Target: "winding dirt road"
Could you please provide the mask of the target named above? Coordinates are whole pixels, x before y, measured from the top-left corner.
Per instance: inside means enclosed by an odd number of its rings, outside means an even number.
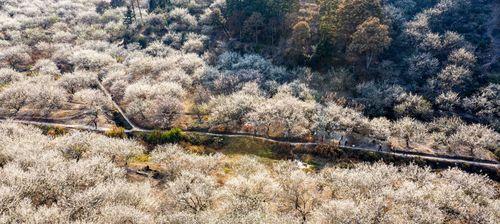
[[[426,154],[420,154],[409,152],[403,152],[383,151],[373,148],[364,148],[344,146],[340,146],[341,149],[356,150],[356,151],[373,152],[384,155],[393,156],[415,160],[423,160],[446,163],[455,166],[462,165],[482,167],[498,171],[500,167],[499,163],[495,161],[477,161],[458,158],[454,158],[436,155]],[[314,147],[320,145],[320,143],[304,142],[295,142],[272,139],[245,133],[225,134],[217,133],[213,133],[206,131],[199,131],[183,130],[187,133],[201,134],[206,136],[229,137],[234,137],[251,138],[273,143],[285,144],[298,147]],[[0,117],[0,122],[13,122],[23,124],[50,127],[61,127],[80,130],[89,131],[105,132],[110,130],[110,128],[89,126],[90,125],[76,125],[57,123],[52,121],[48,122],[27,120],[5,119]],[[133,123],[127,116],[118,104],[114,100],[112,96],[99,80],[98,82],[99,87],[112,102],[114,106],[128,124],[132,129],[124,131],[127,133],[149,133],[155,131],[153,130],[143,129]]]
[[[424,160],[454,164],[461,164],[479,166],[497,170],[500,169],[500,163],[493,161],[477,161],[462,159],[445,157],[436,155],[428,155],[416,154],[409,152],[380,151],[376,149],[344,146],[340,146],[339,148],[353,150],[357,151],[372,152],[378,153],[384,155],[396,156],[401,158],[405,158],[417,160]],[[31,125],[50,127],[61,127],[70,129],[99,132],[105,132],[111,130],[108,128],[100,127],[96,128],[92,126],[84,125],[59,124],[57,123],[48,122],[28,121],[24,120],[2,119],[0,117],[0,122],[10,122]],[[264,141],[272,143],[288,144],[292,146],[307,147],[311,147],[318,146],[320,143],[293,142],[277,140],[248,134],[223,134],[186,130],[185,132],[205,135],[209,136],[226,137],[237,137],[258,139]],[[146,130],[125,130],[126,133],[140,132],[141,133],[149,133],[154,131],[152,130]]]
[[[121,115],[132,129],[130,130],[135,131],[145,131],[145,130],[135,125],[126,115],[122,109],[116,102],[113,98],[112,96],[106,88],[105,88],[100,80],[97,81],[99,87],[104,93],[112,103],[115,108]]]

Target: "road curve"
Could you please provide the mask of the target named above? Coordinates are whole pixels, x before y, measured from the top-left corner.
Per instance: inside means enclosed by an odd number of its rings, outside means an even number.
[[[98,85],[99,87],[104,93],[112,103],[115,108],[121,115],[132,129],[130,130],[137,131],[145,131],[145,130],[135,125],[126,115],[122,109],[115,101],[112,96],[109,92],[103,85],[100,80],[97,80]]]
[[[500,166],[498,162],[494,161],[478,161],[446,157],[437,155],[425,154],[424,155],[408,152],[378,151],[380,150],[369,148],[364,148],[344,146],[340,146],[339,148],[344,149],[369,152],[373,152],[385,155],[388,155],[417,160],[427,160],[437,162],[443,162],[455,164],[462,164],[486,167],[492,169],[499,170]],[[213,133],[206,131],[199,131],[183,130],[187,133],[203,134],[204,135],[222,137],[237,137],[258,139],[266,142],[285,144],[300,147],[312,147],[320,145],[320,143],[308,142],[296,142],[279,140],[267,138],[246,133]],[[41,122],[37,121],[5,119],[0,118],[0,122],[4,122],[7,121],[24,124],[51,127],[61,127],[89,131],[105,132],[110,130],[110,128],[100,127],[95,127],[87,125],[78,125],[62,124],[50,122]],[[150,133],[156,131],[141,128],[134,124],[127,116],[118,104],[114,100],[112,96],[102,84],[100,80],[97,81],[99,87],[111,101],[115,107],[132,129],[130,130],[125,130],[126,133]]]

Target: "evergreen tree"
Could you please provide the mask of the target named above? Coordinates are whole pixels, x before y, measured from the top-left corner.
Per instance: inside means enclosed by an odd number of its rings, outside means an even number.
[[[112,1],[110,3],[111,7],[115,8],[124,6],[125,4],[125,0],[110,0]]]
[[[96,5],[96,12],[100,14],[103,14],[108,8],[109,10],[110,5],[109,3],[102,1],[103,2],[98,2]]]
[[[371,17],[358,26],[356,30],[351,37],[351,42],[348,47],[348,54],[353,57],[355,61],[360,61],[363,56],[365,61],[365,69],[369,68],[374,58],[390,45],[391,39],[389,35],[388,26],[380,22],[379,18]]]
[[[244,21],[243,32],[245,39],[249,40],[253,40],[255,44],[257,44],[259,40],[259,36],[264,26],[264,21],[262,15],[259,13],[254,13]]]
[[[133,23],[135,19],[135,14],[131,7],[129,6],[127,6],[127,10],[125,14],[124,21],[124,25],[128,28],[126,29],[130,28],[130,27]]]
[[[126,30],[123,37],[123,41],[125,45],[125,46],[129,43],[130,43],[133,37],[132,31],[131,30],[131,26],[133,23],[135,19],[135,14],[131,7],[129,6],[127,6],[127,10],[125,14],[124,21],[125,22],[123,22],[126,27]]]
[[[300,5],[298,0],[226,0],[227,9],[225,15],[229,29],[234,36],[235,34],[249,42],[251,41],[255,41],[255,27],[256,22],[268,24],[259,31],[263,37],[265,33],[267,38],[259,38],[259,42],[269,42],[273,43],[275,38],[279,38],[280,33],[284,33],[283,31],[290,28],[286,24],[286,16],[298,12]],[[247,38],[248,25],[251,25],[254,29],[253,38]]]
[[[320,11],[320,25],[323,32],[331,36],[337,42],[343,42],[343,44],[347,44],[351,35],[354,33],[359,25],[371,17],[376,17],[381,18],[382,14],[382,4],[380,0],[322,0],[320,3],[321,10]]]
[[[309,23],[305,21],[300,21],[294,25],[292,29],[292,33],[290,38],[288,41],[288,46],[286,50],[287,57],[291,64],[305,65],[309,58],[311,53],[311,46],[310,42],[311,36],[311,29]]]
[[[170,6],[170,0],[149,0],[148,9],[149,12],[152,12],[156,10],[167,10]]]

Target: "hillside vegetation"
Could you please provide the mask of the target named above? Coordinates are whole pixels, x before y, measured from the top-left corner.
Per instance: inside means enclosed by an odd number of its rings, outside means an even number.
[[[335,153],[314,153],[323,150],[349,148],[367,154],[401,155],[417,164],[425,156],[432,158],[437,167],[452,165],[487,164],[494,171],[500,157],[500,83],[498,3],[494,0],[0,0],[0,223],[476,223],[500,223],[499,185],[485,176],[465,173],[457,169],[433,170],[415,165],[393,165],[383,161],[373,164],[364,163],[346,153],[338,164],[326,164],[337,159]],[[322,154],[322,167],[297,161],[298,155],[274,155],[282,147],[297,143],[313,145],[304,157]],[[193,145],[181,141],[178,145],[165,143],[180,142],[186,129],[214,137]],[[44,126],[47,130],[19,124],[23,123]],[[222,143],[225,148],[218,151],[210,147]],[[281,142],[271,149],[264,142]],[[68,131],[64,127],[96,132]],[[232,139],[215,137],[231,135]]]
[[[349,168],[327,167],[318,172],[300,168],[296,163],[284,161],[262,162],[257,158],[249,156],[200,155],[188,153],[178,145],[160,145],[148,153],[142,145],[132,140],[116,139],[85,132],[71,132],[63,135],[51,136],[44,135],[40,129],[11,123],[2,123],[0,129],[0,223],[217,223],[427,223],[499,223],[499,197],[498,184],[482,176],[467,174],[455,169],[436,172],[414,166],[397,167],[383,164],[359,164]],[[136,170],[145,166],[143,172],[154,172],[154,179],[137,175]]]
[[[25,1],[7,0],[0,5],[0,103],[0,113],[5,117],[84,123],[96,126],[111,126],[117,121],[115,109],[99,87],[99,81],[112,94],[113,100],[121,106],[132,122],[144,128],[165,129],[173,127],[198,128],[229,132],[246,132],[268,137],[299,139],[306,141],[333,141],[344,135],[353,142],[359,142],[358,136],[368,137],[387,148],[473,157],[495,160],[499,152],[498,120],[499,115],[497,74],[494,65],[485,70],[479,65],[489,60],[492,42],[484,32],[488,23],[489,2],[463,0],[441,1],[365,1],[320,1],[313,3],[293,1],[175,1],[73,0]]]

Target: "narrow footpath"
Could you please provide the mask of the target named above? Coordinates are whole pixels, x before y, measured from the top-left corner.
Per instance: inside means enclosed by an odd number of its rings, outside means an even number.
[[[381,151],[377,149],[345,146],[340,146],[339,149],[344,149],[367,152],[374,152],[382,155],[395,156],[402,158],[405,158],[419,160],[429,160],[429,161],[468,165],[479,166],[491,169],[500,169],[500,164],[495,161],[478,161],[447,157],[428,154],[425,155],[408,152],[403,152]],[[259,136],[255,136],[248,134],[224,134],[196,131],[185,130],[186,133],[192,133],[210,136],[227,137],[240,137],[257,139],[272,143],[276,143],[285,144],[293,146],[306,147],[312,147],[320,145],[319,143],[298,142],[294,142],[271,139]],[[49,127],[61,127],[71,129],[88,131],[99,132],[105,132],[110,130],[110,128],[105,128],[101,127],[96,128],[92,126],[84,125],[78,125],[62,124],[50,122],[44,122],[8,119],[0,119],[0,122],[11,122],[30,125]],[[126,130],[125,133],[149,133],[155,130],[143,130]]]
[[[403,152],[383,151],[373,148],[364,148],[345,146],[341,146],[338,148],[365,152],[373,152],[387,156],[392,156],[414,160],[424,160],[449,164],[451,164],[458,167],[460,165],[485,167],[483,168],[487,169],[499,171],[500,165],[497,161],[477,161],[470,159],[457,158],[428,154],[423,154],[408,152]],[[206,136],[229,137],[234,137],[251,138],[273,143],[285,144],[296,147],[314,147],[320,145],[320,143],[308,142],[296,142],[272,139],[245,133],[213,133],[206,131],[201,131],[183,130],[187,133],[201,134]],[[0,118],[0,122],[13,122],[23,124],[50,127],[60,127],[79,130],[98,132],[107,132],[111,128],[89,126],[89,125],[75,125],[59,123],[51,121],[44,121],[22,120]],[[98,82],[98,86],[111,101],[116,109],[132,129],[124,131],[127,133],[150,133],[156,131],[141,128],[130,120],[119,105],[114,100],[112,96],[99,80]]]

